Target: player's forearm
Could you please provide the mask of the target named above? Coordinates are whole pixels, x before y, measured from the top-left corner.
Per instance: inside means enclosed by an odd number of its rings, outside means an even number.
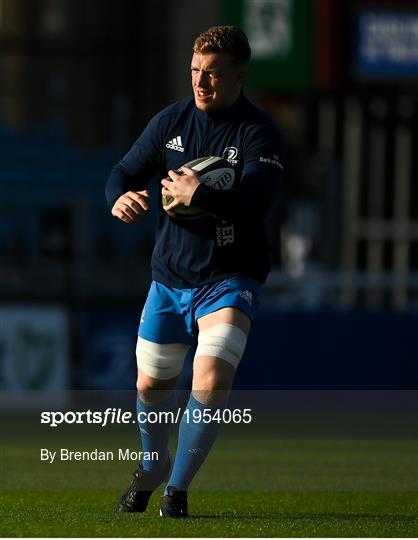
[[[279,180],[276,174],[266,175],[268,174],[259,175],[253,174],[247,179],[251,182],[237,189],[228,191],[216,190],[201,183],[194,193],[191,202],[191,206],[199,206],[222,218],[233,220],[251,219],[251,217],[264,217],[271,207],[279,184]]]
[[[146,182],[141,181],[138,176],[131,176],[124,171],[118,163],[112,170],[105,187],[105,195],[109,208],[111,209],[118,198],[129,191],[137,191],[145,188]]]

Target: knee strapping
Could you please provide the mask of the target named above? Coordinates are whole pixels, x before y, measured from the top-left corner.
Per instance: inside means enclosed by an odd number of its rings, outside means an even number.
[[[209,356],[221,358],[233,365],[234,368],[237,369],[245,349],[247,337],[243,330],[234,325],[225,323],[220,323],[199,332],[198,343],[195,356]]]
[[[136,351],[136,355],[138,368],[151,377],[158,379],[170,379],[178,376],[181,372],[185,358],[190,346],[182,343],[162,344],[155,343],[138,337]]]

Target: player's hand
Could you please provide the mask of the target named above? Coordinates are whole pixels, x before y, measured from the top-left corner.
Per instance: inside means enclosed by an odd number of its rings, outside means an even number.
[[[112,215],[129,224],[134,223],[139,219],[142,218],[149,209],[148,199],[149,201],[149,192],[146,190],[142,191],[130,191],[124,194],[117,199],[111,211]]]
[[[168,212],[173,208],[181,204],[189,206],[194,193],[200,183],[199,176],[191,169],[187,167],[182,167],[183,174],[181,175],[172,170],[168,171],[169,178],[164,179],[161,181],[162,187],[162,194],[171,196],[174,199],[167,205],[162,207]]]

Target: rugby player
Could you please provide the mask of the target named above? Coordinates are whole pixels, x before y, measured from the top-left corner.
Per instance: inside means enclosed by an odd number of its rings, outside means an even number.
[[[230,388],[242,356],[258,304],[259,287],[265,282],[270,266],[264,218],[272,203],[282,173],[280,136],[272,121],[245,97],[243,87],[251,52],[247,37],[240,28],[232,26],[215,26],[200,34],[194,42],[191,69],[193,95],[169,106],[155,116],[126,155],[112,170],[106,186],[106,196],[112,215],[128,224],[137,223],[149,210],[149,194],[145,186],[157,174],[161,180],[162,194],[172,196],[171,202],[164,207],[160,201],[158,228],[151,262],[153,279],[140,320],[137,343],[137,413],[172,411],[176,408],[174,388],[189,348],[197,345],[193,366],[192,391],[179,427],[178,445],[173,464],[168,451],[169,423],[140,423],[143,452],[158,452],[158,461],[144,460],[134,474],[134,479],[117,506],[118,512],[144,512],[153,491],[167,481],[160,512],[163,517],[179,518],[188,516],[187,493],[190,483],[205,460],[217,436],[220,422],[190,421],[201,416],[193,412],[222,410],[226,405]],[[236,170],[234,188],[228,191],[216,190],[201,183],[197,174],[187,167],[182,176],[174,172],[187,162],[205,156],[219,156],[227,159]],[[184,222],[170,216],[177,205],[197,206],[208,211],[208,215]]]

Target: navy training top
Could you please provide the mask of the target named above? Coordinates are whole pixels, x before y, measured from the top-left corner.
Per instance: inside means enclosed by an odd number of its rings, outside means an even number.
[[[236,172],[233,189],[222,191],[200,184],[193,195],[191,204],[208,210],[211,214],[192,220],[183,221],[171,218],[163,209],[160,196],[158,225],[151,263],[153,279],[168,286],[179,288],[194,288],[216,280],[238,275],[251,277],[263,284],[270,270],[270,257],[264,218],[272,204],[282,173],[280,133],[271,120],[242,94],[231,107],[211,113],[204,112],[196,107],[193,96],[186,98],[169,106],[154,116],[130,150],[112,170],[106,185],[106,198],[110,209],[120,196],[128,191],[143,190],[152,177],[166,178],[168,170],[175,170],[191,160],[206,156],[218,156],[226,158],[233,166]]]

